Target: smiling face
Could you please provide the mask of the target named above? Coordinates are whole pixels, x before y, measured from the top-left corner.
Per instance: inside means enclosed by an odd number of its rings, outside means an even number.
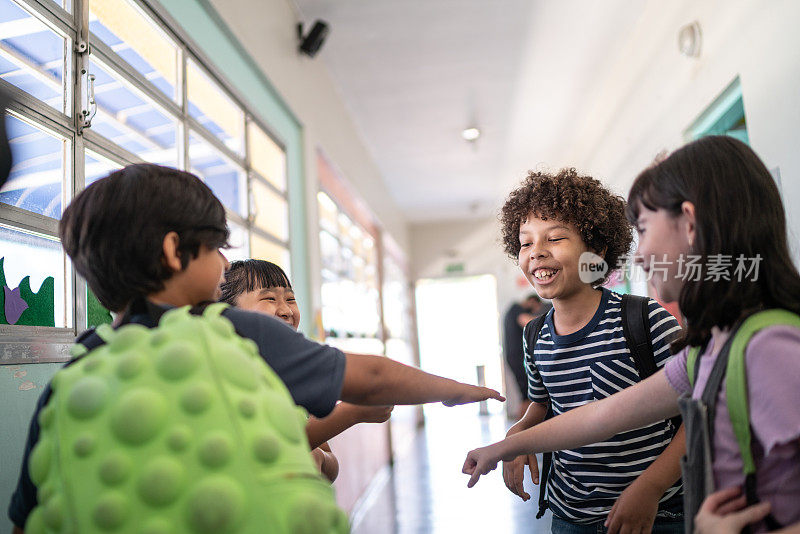
[[[677,216],[672,215],[664,209],[652,210],[640,205],[636,228],[639,240],[636,256],[637,262],[641,264],[661,300],[665,302],[673,302],[678,301],[684,282],[679,275],[680,261],[688,261],[694,238],[694,205],[684,201],[681,214]],[[687,270],[684,263],[683,271]]]
[[[590,251],[573,225],[553,219],[543,220],[531,214],[520,224],[519,240],[520,248],[518,259],[519,265],[528,280],[541,298],[554,300],[567,299],[587,290],[592,290],[591,286],[581,281],[579,275],[579,262],[581,254]]]
[[[273,286],[242,293],[236,300],[236,305],[240,308],[265,314],[274,316],[284,321],[295,329],[297,329],[300,321],[300,314],[293,290],[289,287]]]

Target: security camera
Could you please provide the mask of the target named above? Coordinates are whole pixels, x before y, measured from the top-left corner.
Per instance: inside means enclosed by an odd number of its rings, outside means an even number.
[[[303,23],[297,24],[299,43],[298,50],[310,57],[314,57],[322,46],[326,37],[329,32],[329,27],[327,23],[321,20],[317,20],[307,35],[303,36]]]

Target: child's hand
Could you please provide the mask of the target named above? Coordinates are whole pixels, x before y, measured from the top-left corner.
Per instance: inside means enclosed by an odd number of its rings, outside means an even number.
[[[712,493],[705,500],[695,518],[694,526],[696,534],[738,534],[747,525],[755,523],[763,519],[770,512],[770,504],[766,502],[746,507],[746,497],[741,494],[741,488],[734,487]]]
[[[395,406],[387,405],[370,406],[360,405],[356,405],[345,403],[341,403],[342,407],[346,409],[354,422],[355,423],[382,423],[388,421]]]
[[[474,487],[481,475],[484,475],[495,469],[500,460],[510,461],[514,456],[506,457],[502,451],[504,442],[501,441],[488,446],[472,450],[468,454],[462,469],[462,473],[472,475],[468,483],[468,488]]]
[[[322,467],[325,461],[325,452],[319,448],[316,448],[311,451],[311,455],[317,469],[322,474]]]
[[[636,480],[624,490],[614,504],[604,524],[608,530],[608,534],[615,534],[619,532],[651,532],[658,509],[658,504],[663,492],[646,483],[641,482],[641,478]]]
[[[524,502],[530,499],[530,495],[524,491],[524,468],[527,464],[530,470],[531,478],[534,484],[539,484],[539,478],[538,461],[535,455],[522,455],[512,460],[503,462],[503,476],[506,487],[513,493],[521,497]]]
[[[492,389],[484,387],[461,384],[461,392],[456,396],[441,402],[446,406],[453,406],[492,399],[498,400],[502,402],[506,399],[498,392]]]

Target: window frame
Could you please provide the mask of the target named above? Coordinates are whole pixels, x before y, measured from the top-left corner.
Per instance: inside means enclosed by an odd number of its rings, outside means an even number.
[[[253,234],[267,239],[289,251],[291,242],[289,187],[282,191],[251,167],[248,124],[252,123],[263,131],[286,155],[288,146],[253,110],[231,81],[227,80],[176,20],[156,0],[128,0],[177,47],[177,99],[172,99],[91,32],[88,25],[89,0],[72,0],[69,12],[49,0],[9,0],[36,18],[65,40],[64,77],[70,76],[64,85],[65,114],[1,78],[0,85],[13,99],[8,108],[11,112],[63,137],[70,143],[65,171],[63,207],[85,186],[85,159],[87,150],[124,165],[145,162],[139,156],[126,150],[89,128],[82,129],[79,124],[85,80],[80,71],[89,66],[89,52],[136,92],[145,96],[176,123],[176,163],[180,169],[190,170],[189,151],[190,131],[221,152],[242,171],[246,198],[243,216],[225,207],[228,220],[246,229],[248,251]],[[86,283],[74,270],[67,258],[67,299],[71,290],[72,326],[67,328],[14,325],[0,325],[0,364],[23,364],[66,361],[70,360],[69,349],[77,333],[86,329],[87,319]],[[242,112],[242,155],[231,149],[189,114],[186,69],[189,60],[193,61],[203,72]],[[253,180],[258,180],[286,202],[289,236],[285,241],[270,233],[268,229],[255,226]],[[0,203],[0,224],[57,238],[59,220]],[[288,157],[284,157],[283,170],[287,183],[290,175]],[[82,50],[82,32],[88,39],[88,48]]]

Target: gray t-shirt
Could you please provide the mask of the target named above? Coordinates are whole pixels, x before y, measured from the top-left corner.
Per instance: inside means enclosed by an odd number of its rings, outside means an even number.
[[[341,393],[345,367],[345,356],[341,351],[333,347],[312,341],[279,320],[259,313],[233,308],[228,308],[221,314],[232,322],[238,334],[256,342],[261,356],[287,386],[296,404],[302,406],[315,416],[324,417],[332,411]]]

